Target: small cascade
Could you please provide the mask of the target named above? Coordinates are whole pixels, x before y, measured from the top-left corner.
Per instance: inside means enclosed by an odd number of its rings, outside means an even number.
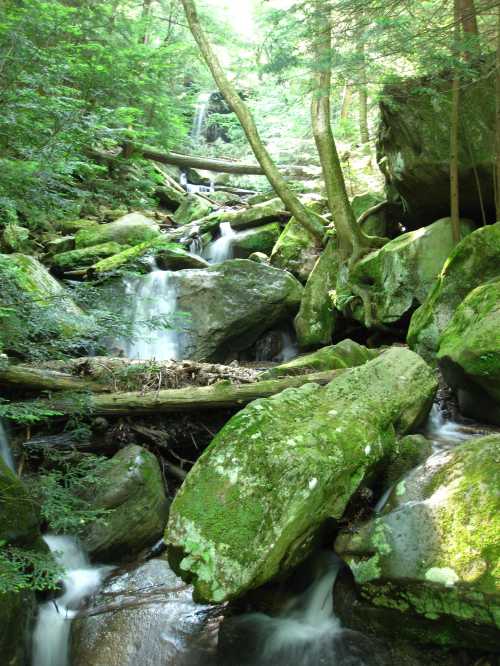
[[[177,294],[175,285],[172,279],[172,272],[155,269],[150,273],[142,276],[127,278],[125,283],[127,294],[134,296],[135,309],[132,315],[134,326],[134,336],[132,340],[125,343],[125,353],[128,358],[142,360],[154,359],[159,360],[179,360],[181,352],[180,336],[179,331],[174,328],[173,317],[176,311]]]
[[[191,131],[191,138],[193,142],[197,142],[200,140],[205,120],[207,115],[211,94],[211,93],[204,92],[200,94],[197,101],[193,125]]]
[[[438,404],[433,404],[424,433],[429,439],[433,441],[436,449],[449,448],[465,441],[475,435],[480,435],[480,432],[475,433],[473,429],[468,428],[457,422],[446,418],[442,410]]]
[[[179,184],[185,189],[187,193],[198,194],[209,193],[213,193],[215,190],[215,182],[214,177],[210,178],[210,185],[198,185],[189,183],[188,178],[186,172],[182,171],[180,175]]]
[[[2,422],[0,419],[0,455],[7,466],[15,473],[15,465],[14,461],[10,447],[8,437]]]
[[[220,224],[220,237],[208,246],[205,258],[212,264],[217,264],[232,258],[233,254],[232,246],[233,241],[237,234],[231,227],[230,223],[225,222]]]
[[[281,333],[282,339],[282,345],[280,354],[276,360],[279,362],[284,363],[289,361],[296,357],[299,353],[299,349],[297,343],[293,340],[292,336],[289,331],[284,331]]]
[[[63,579],[64,593],[56,599],[48,601],[40,606],[33,636],[33,666],[69,666],[69,643],[71,622],[75,617],[83,600],[97,590],[104,579],[113,569],[108,566],[92,567],[82,547],[76,538],[68,536],[46,536],[44,539],[57,560],[65,569],[65,574]]]

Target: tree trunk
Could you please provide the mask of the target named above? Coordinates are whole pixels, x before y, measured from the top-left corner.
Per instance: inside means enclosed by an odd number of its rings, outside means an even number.
[[[450,201],[452,233],[454,242],[457,243],[460,241],[460,218],[459,195],[459,131],[460,109],[460,78],[458,68],[460,29],[460,0],[454,0],[454,43],[453,52],[456,60],[454,66],[455,71],[453,76],[452,89],[451,127],[450,138]]]
[[[151,12],[152,0],[143,0],[142,18],[143,26],[143,33],[140,42],[146,45],[148,44],[149,40],[150,16]]]
[[[194,0],[181,0],[190,29],[203,57],[227,103],[237,116],[255,155],[264,172],[277,194],[282,200],[286,207],[305,228],[316,237],[322,240],[325,230],[320,218],[305,207],[290,189],[268,152],[261,139],[254,120],[249,110],[234,86],[227,77],[201,26]]]
[[[0,366],[0,386],[3,390],[8,389],[15,389],[43,391],[58,391],[62,390],[73,391],[85,391],[102,392],[109,391],[110,388],[90,379],[86,379],[51,370],[35,368],[19,365],[9,365],[6,367]]]
[[[477,19],[477,15],[474,0],[458,0],[459,4],[459,9],[460,15],[458,21],[461,25],[466,40],[463,56],[465,61],[477,61],[481,55],[479,40],[479,33]]]
[[[496,89],[495,93],[496,99],[496,111],[495,134],[496,151],[495,172],[495,180],[494,178],[495,188],[496,220],[500,222],[500,4],[497,8],[497,18],[496,51]]]
[[[357,48],[360,58],[360,81],[358,94],[359,98],[359,126],[361,143],[368,143],[370,139],[369,135],[368,120],[368,98],[366,76],[365,49],[363,40],[359,38]]]
[[[159,414],[186,411],[192,411],[241,407],[258,398],[269,397],[291,387],[299,387],[308,383],[327,384],[345,370],[341,369],[263,381],[247,384],[233,384],[222,382],[206,387],[192,387],[176,389],[166,389],[144,393],[140,391],[92,395],[88,396],[88,407],[93,415],[124,415]],[[58,396],[52,399],[39,401],[39,406],[57,411],[65,415],[81,410],[81,406],[70,399]]]
[[[314,136],[321,163],[329,207],[336,228],[340,255],[344,261],[357,259],[365,248],[370,246],[370,239],[364,235],[356,221],[349,200],[331,125],[331,112],[330,105],[331,81],[332,30],[330,20],[322,20],[322,1],[317,3],[317,15],[315,37],[312,43],[314,58],[317,68],[311,108],[312,123]]]
[[[352,86],[347,82],[344,87],[344,91],[343,93],[341,110],[340,115],[340,120],[343,121],[347,120],[349,116],[350,109],[352,98]]]

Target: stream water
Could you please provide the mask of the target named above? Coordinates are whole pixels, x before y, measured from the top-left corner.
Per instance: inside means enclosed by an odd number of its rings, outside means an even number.
[[[62,595],[56,599],[50,600],[40,606],[33,637],[33,666],[69,666],[69,639],[71,623],[75,616],[83,600],[97,590],[105,577],[113,568],[108,566],[91,566],[83,548],[76,538],[68,536],[51,536],[47,535],[44,539],[57,560],[66,569],[63,581],[64,590]]]
[[[0,455],[3,460],[9,469],[15,472],[15,466],[14,461],[10,447],[8,437],[4,425],[0,419]]]
[[[219,264],[233,257],[233,250],[232,245],[234,240],[237,235],[229,223],[220,223],[220,237],[214,241],[209,245],[205,254],[205,257],[210,264]]]

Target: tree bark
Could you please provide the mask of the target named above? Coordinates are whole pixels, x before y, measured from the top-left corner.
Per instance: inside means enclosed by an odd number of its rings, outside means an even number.
[[[352,98],[352,86],[347,82],[344,87],[344,91],[343,93],[341,110],[340,115],[340,120],[343,121],[347,120],[349,116],[350,109]]]
[[[241,407],[258,398],[269,397],[291,387],[299,387],[308,383],[327,384],[345,370],[334,370],[271,380],[265,380],[249,384],[232,384],[228,382],[222,382],[206,387],[192,387],[177,389],[167,389],[145,393],[141,392],[130,392],[90,395],[88,399],[88,407],[93,415],[128,415],[159,414],[177,412]],[[82,408],[63,396],[44,401],[39,401],[39,405],[66,415]]]
[[[478,36],[479,34],[475,4],[474,0],[459,0],[460,6],[460,19],[464,33],[472,34]]]
[[[19,365],[9,365],[5,367],[0,366],[0,387],[3,389],[16,389],[40,391],[91,391],[95,393],[109,391],[111,388],[90,379],[86,379],[51,370],[35,368]]]
[[[370,139],[368,124],[368,99],[366,75],[365,48],[364,43],[361,38],[358,41],[357,48],[360,59],[360,81],[358,93],[359,113],[359,122],[360,138],[362,143],[368,143]]]
[[[453,240],[457,244],[460,240],[460,217],[459,194],[459,131],[460,109],[460,78],[458,70],[459,47],[460,35],[460,0],[454,0],[454,39],[453,52],[455,59],[454,70],[455,68],[452,84],[452,101],[450,131],[450,210]]]
[[[496,221],[500,221],[500,4],[497,8],[496,47],[496,86],[495,95],[496,107],[495,130],[496,155],[495,166],[495,176],[494,180],[495,186]]]
[[[321,20],[322,12],[322,0],[316,3],[317,13],[315,36],[312,45],[317,69],[311,107],[311,114],[314,137],[321,163],[329,207],[333,218],[337,234],[339,251],[342,259],[354,261],[362,254],[362,248],[370,247],[370,240],[362,231],[356,221],[348,196],[331,125],[331,110],[330,106],[331,80],[332,32],[330,20]]]
[[[264,172],[277,194],[299,222],[318,239],[323,240],[325,230],[320,218],[306,208],[288,186],[261,139],[254,120],[249,110],[234,86],[227,77],[201,26],[194,0],[181,0],[190,29],[203,57],[227,103],[237,116],[255,155]]]

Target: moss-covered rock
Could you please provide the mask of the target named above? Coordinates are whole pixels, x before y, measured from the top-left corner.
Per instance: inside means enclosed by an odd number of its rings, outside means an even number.
[[[496,280],[480,286],[473,290],[457,309],[451,321],[442,334],[437,357],[445,379],[449,385],[457,391],[462,412],[492,422],[500,424],[500,281]]]
[[[394,448],[397,433],[403,434],[417,426],[428,413],[437,385],[433,372],[418,356],[403,348],[392,348],[370,362],[341,374],[323,389],[314,383],[287,390],[271,398],[256,400],[231,419],[218,434],[190,472],[172,505],[166,536],[172,565],[186,580],[193,581],[198,598],[215,601],[233,598],[264,583],[293,566],[308,554],[324,521],[329,518],[340,519],[349,500],[363,481]]]
[[[45,243],[46,253],[49,258],[57,254],[68,252],[75,249],[75,239],[74,235],[68,235],[64,236],[59,236],[55,238],[52,238]]]
[[[222,223],[229,223],[234,230],[240,230],[255,227],[275,221],[281,221],[289,219],[290,215],[286,211],[283,202],[279,198],[275,198],[268,201],[237,210],[218,210],[202,220],[205,229],[215,229]]]
[[[233,238],[232,242],[233,256],[236,258],[240,258],[244,259],[249,258],[251,254],[258,253],[269,254],[272,250],[281,233],[281,226],[277,223],[273,223],[240,232]]]
[[[441,82],[418,79],[406,80],[386,86],[381,97],[380,111],[381,118],[378,136],[378,161],[385,175],[389,199],[404,203],[408,223],[418,227],[430,220],[447,215],[450,209],[449,166],[450,144],[451,82],[447,71]],[[460,115],[461,119],[459,154],[459,178],[460,200],[462,214],[479,222],[480,212],[477,178],[480,182],[481,193],[486,209],[494,210],[493,171],[495,160],[495,118],[494,83],[490,77],[477,77],[475,82],[468,81],[462,88]]]
[[[321,242],[312,234],[299,222],[293,217],[288,223],[274,246],[271,254],[270,261],[271,265],[284,270],[288,270],[300,280],[305,283],[311,272],[321,252]],[[318,209],[320,207],[316,205],[310,207]]]
[[[193,221],[202,219],[209,215],[214,210],[215,206],[208,201],[206,199],[195,194],[189,194],[185,196],[176,211],[174,217],[174,221],[181,226],[188,224]]]
[[[351,206],[353,210],[356,220],[369,209],[386,200],[384,193],[372,192],[366,192],[362,194],[354,196],[351,202]],[[362,225],[363,230],[367,235],[372,236],[385,237],[387,234],[387,222],[385,209],[369,216]]]
[[[131,213],[111,223],[94,226],[78,231],[75,237],[75,244],[77,249],[84,248],[110,242],[114,242],[124,245],[132,246],[156,237],[160,234],[160,228],[156,222],[139,213]]]
[[[253,252],[248,258],[248,259],[257,263],[269,265],[270,259],[268,255],[264,253],[260,252]]]
[[[432,454],[433,446],[431,441],[421,434],[411,434],[399,439],[383,476],[385,489],[388,489],[403,477],[408,472],[423,462]]]
[[[302,293],[302,286],[293,276],[286,272],[247,260],[235,259],[201,270],[180,271],[171,275],[177,294],[177,311],[188,313],[186,321],[186,332],[183,338],[184,357],[196,360],[207,360],[224,361],[234,353],[248,348],[265,332],[283,320],[293,316],[297,311]]]
[[[294,324],[298,342],[300,347],[305,349],[330,343],[339,314],[334,306],[330,293],[335,289],[339,267],[339,259],[335,239],[330,239],[317,261],[307,281],[299,311],[295,319]]]
[[[259,376],[260,379],[274,378],[300,374],[352,367],[362,365],[368,361],[376,357],[380,352],[379,350],[372,350],[349,339],[345,339],[336,345],[325,347],[315,352],[305,355],[300,356],[286,363],[281,364],[263,372]]]
[[[0,593],[0,654],[2,658],[2,663],[8,666],[25,666],[29,663],[30,643],[32,636],[32,631],[36,608],[35,594],[31,591]]]
[[[476,230],[461,241],[449,256],[434,286],[423,304],[413,315],[408,333],[408,344],[429,362],[434,362],[439,345],[440,336],[451,320],[456,309],[471,290],[490,279],[500,277],[500,222]]]
[[[56,254],[51,259],[52,266],[57,270],[64,272],[78,268],[89,266],[93,264],[100,259],[112,256],[122,251],[123,246],[115,242],[107,242],[99,245],[82,248]]]
[[[493,435],[474,440],[435,455],[399,483],[393,491],[381,515],[358,528],[355,533],[344,533],[336,540],[336,550],[349,564],[363,596],[375,606],[398,611],[401,633],[418,641],[490,649],[498,649],[498,630],[500,625],[499,512],[500,435]]]
[[[86,219],[68,219],[66,220],[59,220],[54,223],[54,227],[58,230],[64,233],[69,234],[75,234],[82,230],[94,229],[100,226],[96,220]]]
[[[22,293],[22,298],[29,302],[38,308],[42,308],[51,324],[51,330],[50,335],[58,335],[62,338],[75,336],[81,333],[88,333],[92,326],[92,321],[75,303],[66,290],[48,271],[38,260],[28,255],[18,254],[0,255],[0,282],[4,285],[10,284]],[[8,308],[2,319],[2,325],[0,329],[0,338],[6,350],[10,350],[9,344],[19,333],[20,324],[19,316],[8,298],[4,301],[6,290],[2,289],[0,293],[0,304]]]
[[[145,269],[149,266],[141,260],[146,257],[155,259],[159,267],[164,270],[176,270],[190,268],[203,268],[208,266],[208,262],[196,255],[189,253],[179,244],[174,243],[160,236],[126,249],[121,248],[122,251],[98,262],[92,267],[92,272],[98,274],[108,273],[126,269]]]
[[[117,453],[102,473],[96,484],[88,490],[86,497],[94,508],[105,509],[109,511],[104,518],[89,526],[81,539],[88,551],[95,559],[102,561],[120,561],[132,559],[143,548],[156,542],[160,537],[167,521],[168,507],[160,466],[155,456],[139,446],[129,445]]]
[[[349,290],[354,286],[365,290],[371,300],[371,316],[376,323],[389,324],[396,322],[415,305],[422,304],[436,280],[454,246],[450,218],[445,218],[425,227],[402,235],[386,244],[380,249],[369,254],[356,264],[349,277]],[[350,301],[349,312],[358,320],[364,323],[366,314],[360,299]],[[473,224],[467,221],[461,221],[462,238],[473,230]]]
[[[7,224],[3,230],[2,239],[2,246],[5,251],[10,252],[28,252],[32,249],[32,245],[29,239],[29,231],[27,228],[14,224]]]
[[[38,509],[24,485],[19,479],[7,466],[0,456],[0,541],[21,546],[30,546],[37,542],[40,536]]]
[[[183,202],[186,196],[187,195],[167,183],[164,183],[163,185],[156,188],[155,194],[160,203],[167,207],[168,209],[176,211]]]

